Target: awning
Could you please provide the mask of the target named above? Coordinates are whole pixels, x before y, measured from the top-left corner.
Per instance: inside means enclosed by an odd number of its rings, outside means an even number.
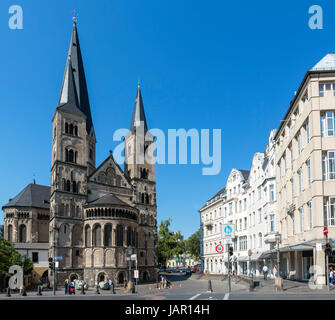
[[[277,258],[277,253],[275,252],[268,251],[263,253],[262,254],[259,258],[262,259],[267,259],[276,260]]]
[[[313,245],[301,244],[297,244],[299,245],[294,245],[280,248],[279,250],[280,252],[297,251],[304,251],[313,250],[314,246]]]
[[[260,257],[262,254],[260,251],[259,253],[255,253],[251,255],[251,261],[257,261]]]
[[[238,256],[237,261],[241,262],[244,261],[248,261],[249,259],[249,257],[247,256],[241,256],[243,257],[239,257]]]

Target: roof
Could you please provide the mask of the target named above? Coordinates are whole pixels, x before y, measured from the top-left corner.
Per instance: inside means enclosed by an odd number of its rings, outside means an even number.
[[[3,208],[10,207],[32,207],[48,209],[50,208],[49,200],[50,198],[50,187],[41,185],[34,184],[30,184],[22,190],[17,196],[9,201]]]
[[[65,69],[64,73],[62,86],[58,108],[74,113],[80,113],[80,112],[86,116],[86,126],[87,132],[89,135],[93,126],[86,81],[82,57],[80,47],[76,22],[74,21]]]
[[[141,127],[144,127],[144,135],[148,130],[144,109],[142,97],[140,87],[140,85],[138,85],[137,95],[136,98],[134,108],[130,131],[133,133]]]
[[[321,59],[310,71],[325,71],[334,70],[335,72],[335,53],[329,53]]]
[[[127,206],[133,208],[132,206],[131,206],[127,203],[123,201],[112,193],[105,195],[89,203],[88,206],[95,205],[114,205]]]
[[[284,121],[290,113],[304,85],[309,76],[313,74],[325,73],[326,74],[335,72],[335,53],[329,53],[321,59],[317,64],[306,73],[293,99],[291,100],[290,105],[283,118],[280,123],[279,127],[274,137],[274,140],[277,140],[278,137],[281,129],[284,125],[286,122]]]
[[[244,170],[238,169],[236,170],[240,171],[244,179],[244,180],[248,180],[248,179],[250,172],[249,170]]]
[[[221,194],[225,192],[226,188],[225,186],[224,188],[223,188],[216,193],[210,200],[216,198],[216,197],[221,195]]]

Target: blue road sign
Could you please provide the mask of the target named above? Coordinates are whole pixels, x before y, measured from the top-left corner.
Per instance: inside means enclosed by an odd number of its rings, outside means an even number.
[[[58,256],[54,257],[54,260],[63,260],[63,257],[61,256]]]

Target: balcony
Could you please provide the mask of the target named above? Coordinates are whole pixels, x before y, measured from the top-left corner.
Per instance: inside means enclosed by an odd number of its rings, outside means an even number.
[[[295,204],[292,204],[286,207],[288,208],[285,210],[287,210],[287,214],[292,214],[294,212],[295,208]]]
[[[212,228],[213,224],[213,220],[211,219],[208,220],[204,222],[204,223],[207,228]]]

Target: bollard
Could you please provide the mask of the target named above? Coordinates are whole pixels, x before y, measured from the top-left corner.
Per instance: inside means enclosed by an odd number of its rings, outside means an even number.
[[[9,286],[7,289],[7,297],[11,297],[11,290]]]
[[[96,294],[100,294],[100,288],[98,284],[97,283],[96,290]]]
[[[115,290],[114,281],[112,284],[112,294],[116,294]]]
[[[84,284],[82,284],[81,290],[81,294],[83,295],[87,294],[85,292]]]
[[[39,284],[38,287],[37,295],[41,296],[42,294],[41,290],[42,292],[41,287]]]
[[[208,280],[208,290],[209,292],[213,292],[211,280]]]

